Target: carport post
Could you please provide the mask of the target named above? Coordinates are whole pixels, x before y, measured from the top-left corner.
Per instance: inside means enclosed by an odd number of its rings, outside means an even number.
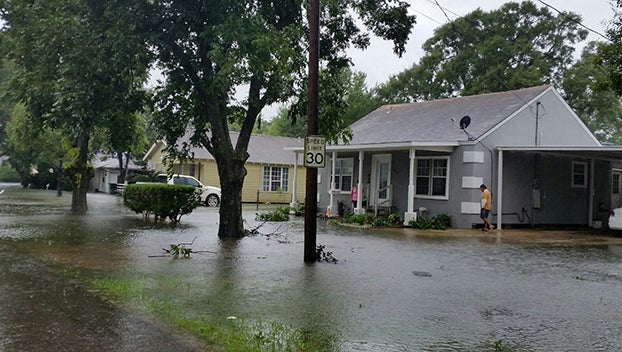
[[[503,201],[503,151],[499,148],[498,155],[498,167],[497,174],[498,178],[497,183],[497,228],[502,230],[502,224],[503,204],[502,199]]]
[[[591,158],[590,163],[590,176],[589,174],[590,180],[589,198],[588,203],[588,221],[587,226],[590,227],[592,226],[592,219],[594,207],[594,201],[595,189],[594,185],[595,175],[595,160]]]

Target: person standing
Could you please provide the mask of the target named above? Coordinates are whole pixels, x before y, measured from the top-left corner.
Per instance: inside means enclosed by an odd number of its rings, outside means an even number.
[[[353,186],[351,192],[351,198],[353,210],[357,207],[358,195],[358,180]]]
[[[485,184],[479,185],[482,193],[480,201],[481,208],[480,213],[480,218],[484,221],[484,226],[483,231],[493,230],[496,227],[489,221],[488,217],[490,213],[492,204],[492,197],[490,192],[487,188]]]

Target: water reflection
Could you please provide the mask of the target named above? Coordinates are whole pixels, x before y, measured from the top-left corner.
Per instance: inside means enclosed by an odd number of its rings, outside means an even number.
[[[415,231],[407,229],[358,229],[335,227],[323,222],[318,225],[318,242],[334,253],[340,263],[308,265],[302,263],[303,232],[300,220],[284,224],[265,224],[259,231],[272,236],[256,236],[237,241],[220,241],[217,237],[218,209],[201,207],[182,220],[182,226],[174,228],[160,224],[145,224],[139,216],[128,212],[120,206],[118,197],[89,194],[89,214],[77,217],[58,210],[55,199],[29,195],[30,205],[23,205],[19,213],[12,213],[12,204],[0,203],[0,236],[45,261],[89,271],[89,275],[126,277],[144,281],[151,292],[177,305],[190,307],[195,314],[206,319],[225,319],[233,315],[240,319],[283,322],[317,337],[324,336],[338,349],[346,351],[404,351],[429,350],[466,351],[492,349],[491,345],[498,341],[517,350],[619,350],[622,328],[622,239],[584,232],[508,230],[489,232],[457,230],[441,231]],[[192,249],[196,251],[189,260],[157,256],[172,244],[194,240]],[[251,207],[245,213],[248,227],[254,227],[255,208]],[[431,276],[415,276],[414,271],[428,272]],[[40,211],[49,203],[53,211]]]

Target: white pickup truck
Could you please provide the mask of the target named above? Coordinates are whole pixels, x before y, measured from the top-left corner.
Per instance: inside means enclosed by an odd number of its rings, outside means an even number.
[[[203,185],[202,183],[195,178],[191,176],[174,174],[175,175],[159,174],[156,177],[156,182],[161,183],[173,184],[178,185],[187,185],[199,188],[202,190],[201,199],[203,204],[207,206],[214,207],[219,206],[220,202],[221,194],[221,189],[217,187]]]

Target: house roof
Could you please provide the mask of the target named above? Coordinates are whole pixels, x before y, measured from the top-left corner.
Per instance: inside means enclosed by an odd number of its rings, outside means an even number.
[[[99,154],[94,157],[93,163],[93,169],[119,169],[119,162],[117,158],[113,156]],[[135,164],[134,160],[132,158],[129,162],[128,167],[129,170],[139,170],[143,168]]]
[[[455,145],[460,142],[469,140],[469,135],[474,139],[479,138],[548,90],[553,88],[549,85],[544,85],[518,90],[413,103],[386,105],[382,106],[351,125],[353,137],[349,144],[361,146],[375,144],[391,145],[417,142],[422,145]],[[468,135],[459,127],[459,121],[465,116],[470,116],[471,122],[468,128]]]
[[[268,164],[291,165],[294,161],[294,157],[290,151],[284,148],[304,147],[304,139],[276,136],[270,136],[257,134],[253,134],[250,139],[248,148],[249,158],[246,162],[262,164]],[[213,160],[215,159],[205,148],[193,147],[194,159]],[[190,143],[190,137],[192,131],[188,131],[179,141],[179,143]],[[235,144],[239,136],[239,132],[230,132],[232,143]],[[147,154],[145,158],[151,154],[158,143],[155,143]],[[161,143],[164,144],[163,140]]]

